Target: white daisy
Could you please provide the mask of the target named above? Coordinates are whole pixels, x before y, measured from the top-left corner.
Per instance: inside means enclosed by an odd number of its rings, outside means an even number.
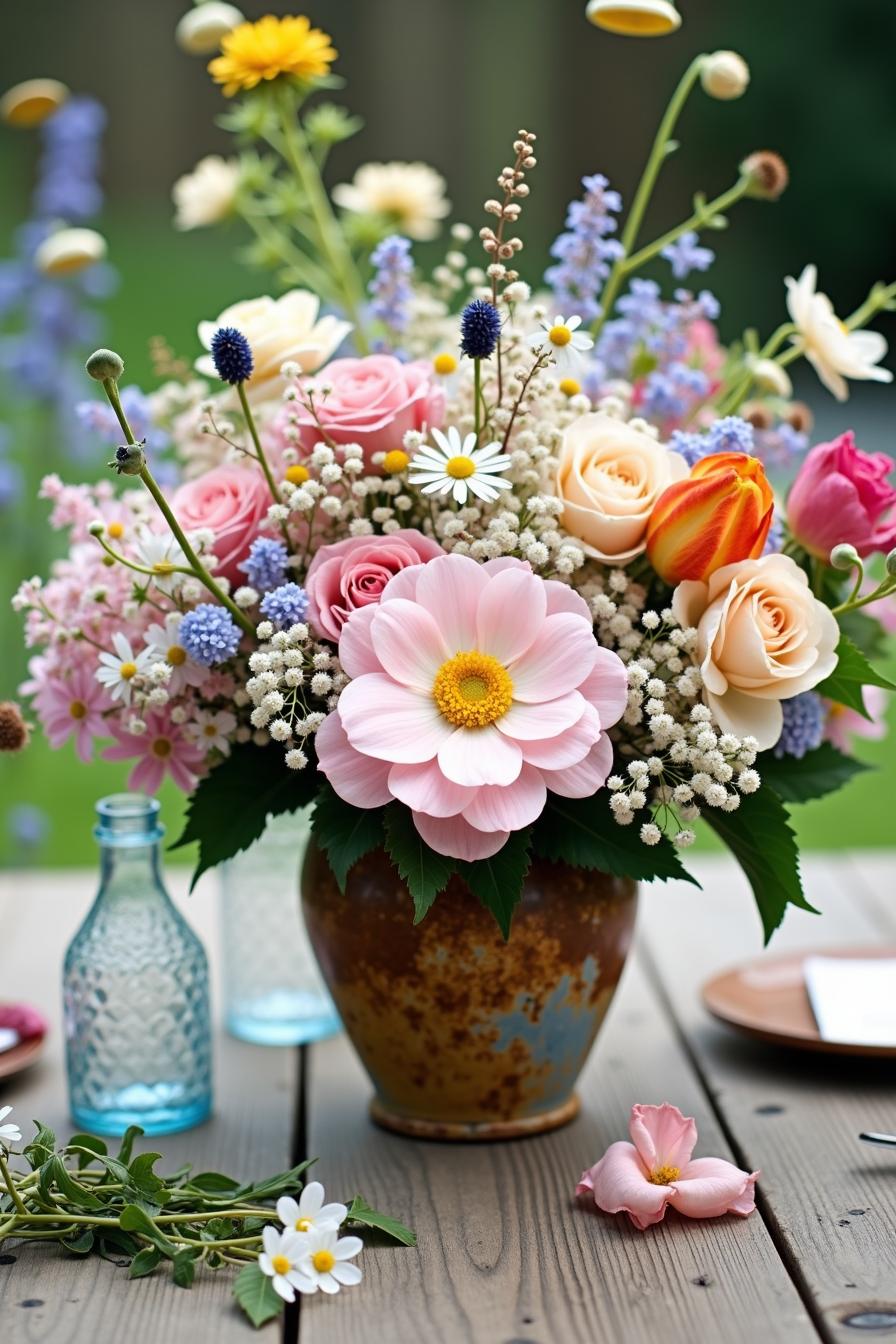
[[[258,1263],[262,1273],[272,1278],[274,1291],[287,1302],[295,1302],[295,1289],[310,1293],[316,1291],[317,1285],[299,1269],[299,1261],[305,1254],[305,1238],[293,1231],[278,1232],[273,1226],[268,1225],[262,1230],[263,1251],[259,1254]]]
[[[0,1123],[0,1144],[8,1148],[11,1144],[21,1142],[22,1138],[22,1134],[17,1124],[13,1123],[6,1124]],[[11,1106],[0,1108],[0,1122],[3,1122],[12,1110]]]
[[[189,567],[179,544],[172,535],[143,530],[138,538],[136,548],[138,562],[153,572],[153,581],[158,590],[170,596],[184,581],[185,575],[174,571],[178,567]]]
[[[512,488],[510,483],[498,474],[509,470],[512,464],[510,457],[503,454],[497,441],[477,448],[476,434],[470,433],[462,441],[458,430],[452,425],[445,434],[436,428],[431,431],[438,447],[423,445],[411,461],[410,466],[413,472],[408,478],[411,484],[423,485],[422,493],[446,495],[450,492],[455,502],[464,506],[470,493],[486,502],[494,502],[501,490]]]
[[[135,655],[128,639],[122,633],[118,632],[111,637],[115,653],[101,653],[99,657],[100,664],[95,674],[96,678],[110,693],[112,699],[121,699],[125,705],[130,705],[131,701],[132,682],[135,677],[148,672],[153,660],[146,649]]]
[[[145,634],[146,646],[152,663],[165,662],[172,670],[166,684],[170,694],[176,695],[189,686],[198,686],[207,678],[209,670],[192,660],[179,640],[179,631],[183,616],[181,612],[171,612],[166,615],[163,625],[159,623],[149,626]]]
[[[806,357],[814,366],[822,382],[839,401],[845,401],[849,394],[846,379],[892,382],[893,372],[877,367],[878,363],[887,353],[887,342],[880,333],[864,330],[850,331],[837,316],[827,295],[817,291],[817,267],[807,264],[798,280],[786,277],[788,311],[798,331],[795,341],[804,347]]]
[[[276,1207],[277,1214],[286,1228],[302,1233],[307,1233],[314,1229],[336,1231],[347,1216],[347,1207],[340,1203],[324,1204],[325,1190],[320,1182],[312,1182],[304,1187],[298,1202],[290,1197],[281,1197],[278,1201]]]
[[[575,316],[566,319],[561,315],[556,315],[551,323],[543,319],[537,331],[530,333],[526,339],[534,350],[548,350],[553,356],[556,365],[561,371],[573,374],[581,367],[582,357],[594,344],[592,337],[578,330],[582,321],[581,317]]]
[[[226,756],[230,751],[230,737],[236,728],[237,722],[235,715],[226,710],[218,711],[198,710],[190,723],[186,725],[184,731],[187,738],[206,752],[216,749]]]
[[[355,1285],[362,1280],[362,1272],[357,1266],[347,1263],[364,1248],[360,1238],[353,1236],[339,1238],[336,1229],[314,1229],[300,1238],[302,1247],[298,1270],[303,1280],[295,1285],[303,1293],[313,1293],[319,1290],[329,1294],[337,1294],[341,1287]]]

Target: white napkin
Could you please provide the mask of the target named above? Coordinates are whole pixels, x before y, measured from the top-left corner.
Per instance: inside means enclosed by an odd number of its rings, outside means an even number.
[[[857,958],[810,956],[804,962],[805,984],[822,1040],[840,1043],[896,1047],[896,958]]]
[[[19,1043],[19,1036],[17,1032],[10,1028],[6,1028],[0,1027],[0,1053],[12,1048]]]

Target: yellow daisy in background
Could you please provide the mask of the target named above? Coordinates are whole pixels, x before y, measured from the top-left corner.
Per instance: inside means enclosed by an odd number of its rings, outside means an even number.
[[[254,88],[263,80],[271,81],[283,75],[289,75],[307,80],[326,75],[338,54],[332,46],[329,35],[312,27],[306,16],[278,18],[269,14],[256,22],[242,23],[221,39],[222,54],[211,61],[208,68],[216,82],[223,85],[223,94],[228,97]]]

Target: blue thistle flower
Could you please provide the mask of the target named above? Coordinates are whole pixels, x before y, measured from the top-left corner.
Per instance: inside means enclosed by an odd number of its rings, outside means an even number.
[[[227,660],[235,654],[239,645],[241,634],[228,611],[223,607],[209,603],[199,605],[185,614],[179,628],[180,643],[193,660],[203,666],[210,667]]]
[[[304,621],[308,611],[309,599],[304,589],[292,582],[288,582],[269,592],[261,602],[261,610],[267,619],[279,629],[287,629],[293,625]]]
[[[288,553],[284,541],[266,537],[259,537],[251,544],[247,559],[237,566],[246,574],[250,585],[258,591],[265,593],[283,584],[286,579]]]
[[[809,751],[817,748],[823,740],[825,723],[825,708],[821,697],[813,691],[808,691],[781,702],[783,714],[783,725],[780,737],[773,750],[776,757],[792,756],[800,759]]]
[[[483,359],[491,356],[497,345],[501,328],[501,318],[495,306],[487,300],[477,299],[469,303],[464,309],[461,315],[461,352],[471,359]]]
[[[211,356],[216,370],[221,380],[232,385],[243,383],[249,379],[253,370],[253,360],[250,346],[246,337],[235,327],[221,327],[213,334],[211,345]]]

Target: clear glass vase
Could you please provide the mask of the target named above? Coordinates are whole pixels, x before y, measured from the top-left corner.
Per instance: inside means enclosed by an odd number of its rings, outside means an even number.
[[[300,864],[311,832],[308,812],[270,817],[263,835],[253,846],[220,866],[223,981],[226,1029],[236,1037],[259,1044],[280,1045],[308,1043],[339,1031],[341,1023],[318,971],[299,912],[297,898]]]
[[[202,1122],[211,1111],[211,1041],[208,967],[203,945],[171,901],[162,881],[158,847],[165,830],[158,821],[159,802],[138,794],[118,794],[96,804],[100,820],[94,832],[101,849],[101,881],[95,902],[71,943],[65,957],[63,987],[68,1081],[72,1119],[85,1131],[117,1135],[134,1123],[150,1134],[172,1133]]]

